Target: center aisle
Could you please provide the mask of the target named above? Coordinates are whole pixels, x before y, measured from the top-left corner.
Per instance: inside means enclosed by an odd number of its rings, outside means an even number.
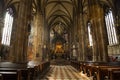
[[[50,69],[45,75],[42,79],[39,80],[88,80],[90,79],[86,79],[88,78],[82,74],[76,70],[76,69],[69,65],[52,65],[51,64]]]

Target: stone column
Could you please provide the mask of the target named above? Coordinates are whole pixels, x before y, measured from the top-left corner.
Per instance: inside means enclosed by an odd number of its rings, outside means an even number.
[[[116,25],[115,25],[117,33],[117,36],[119,44],[120,44],[120,12],[119,10],[119,14],[116,15]]]
[[[81,31],[80,26],[81,26],[80,23],[81,22],[80,19],[81,19],[80,16],[80,1],[78,1],[78,5],[77,14],[77,22],[76,20],[77,24],[76,22],[77,26],[76,33],[77,31],[76,36],[77,48],[78,51],[77,52],[78,55],[77,56],[78,61],[79,61],[83,60],[81,58],[82,56],[81,55],[82,51],[81,53],[81,48],[80,43],[81,45],[80,36]]]
[[[93,37],[93,61],[106,61],[107,59],[107,47],[106,40],[105,36],[106,38],[105,34],[104,17],[103,7],[100,7],[100,6],[97,1],[93,0],[92,2],[91,0],[90,13],[91,17],[90,17],[92,25],[93,29],[92,27],[93,31],[93,35],[92,33]]]
[[[17,16],[14,16],[13,24],[11,36],[10,49],[9,55],[9,59],[10,61],[14,61],[14,60],[16,56],[15,52],[16,54],[15,50],[16,52],[16,43],[15,45],[16,38],[15,40],[16,36],[16,32],[17,26],[16,27],[17,23],[17,19],[18,21]]]
[[[79,42],[80,48],[80,59],[83,61],[87,60],[86,59],[86,47],[87,43],[86,40],[87,42],[86,38],[87,34],[86,33],[86,27],[87,29],[86,24],[86,19],[83,17],[86,17],[82,14],[84,13],[80,13],[80,19],[79,24],[80,22],[79,27],[79,40],[80,44]]]
[[[101,39],[98,39],[100,43],[99,45],[100,47],[100,52],[99,50],[100,54],[100,59],[98,60],[103,61],[107,61],[108,59],[107,55],[108,57],[107,47],[107,42],[106,44],[107,40],[106,29],[105,25],[104,16],[104,10],[102,9],[104,9],[102,5],[98,7],[100,8],[97,9],[98,15],[99,13],[98,20],[99,28],[97,28],[99,32],[100,36],[99,34],[100,38]]]
[[[86,55],[87,51],[87,47],[88,39],[88,35],[87,31],[88,33],[87,28],[88,17],[87,14],[89,13],[84,10],[88,9],[88,6],[84,6],[84,5],[88,5],[88,1],[87,0],[83,3],[82,1],[78,1],[78,8],[77,21],[78,22],[77,25],[77,29],[78,33],[77,34],[78,38],[79,50],[78,48],[79,52],[78,50],[79,54],[79,60],[82,61],[86,61],[86,57],[87,53]]]
[[[79,16],[80,14],[79,19],[79,25],[77,26],[79,26],[78,30],[79,40],[79,44],[80,52],[79,50],[80,56],[80,61],[83,61],[83,55],[82,51],[83,53],[82,44],[82,25],[83,27],[82,22],[82,17],[81,19],[82,15],[80,12]]]
[[[69,29],[68,38],[68,53],[71,60],[72,58],[72,35],[71,28]]]
[[[115,17],[113,18],[117,18],[113,21],[115,21],[116,25],[115,25],[117,33],[118,41],[120,45],[120,3],[119,5],[120,1],[118,0],[115,1],[114,9]]]
[[[0,17],[0,48],[1,46],[2,35],[4,24],[4,18],[1,14]]]
[[[15,44],[16,39],[16,35],[17,33],[16,34],[17,30],[16,32],[17,28],[16,24],[17,26],[18,16],[17,18],[18,14],[16,13],[13,15],[13,23],[12,27],[11,38],[9,50],[10,50],[9,53],[9,61],[15,61],[16,54],[15,50],[16,52],[16,42]],[[19,5],[18,3],[15,7],[16,12],[18,12],[19,10]],[[14,11],[13,12],[14,14]]]
[[[16,57],[15,57],[14,61],[18,63],[26,63],[27,61],[27,50],[28,44],[27,46],[28,41],[27,43],[28,39],[28,23],[31,13],[31,11],[32,7],[31,9],[32,5],[31,7],[32,1],[33,0],[20,0],[19,8],[17,24],[16,27],[17,27],[16,32],[15,46],[16,50],[15,48],[15,53],[14,53]]]
[[[98,53],[99,55],[98,50],[98,46],[97,45],[99,44],[97,36],[98,36],[97,32],[98,33],[96,29],[97,25],[96,21],[97,19],[98,14],[96,12],[97,9],[98,8],[96,2],[97,1],[93,0],[90,2],[90,11],[89,9],[90,13],[90,20],[92,27],[92,29],[93,33],[92,31],[93,41],[93,61],[97,61],[98,59]],[[97,8],[96,8],[96,7],[97,7]]]
[[[33,38],[34,38],[33,42],[33,46],[34,50],[33,48],[34,56],[34,60],[36,60],[40,62],[43,60],[43,51],[42,53],[43,46],[44,42],[43,44],[44,37],[43,33],[44,35],[43,30],[44,30],[43,27],[44,29],[43,24],[43,16],[39,10],[37,10],[37,12],[35,16],[34,17],[34,22],[33,20],[34,24],[34,34],[33,32],[34,36]]]
[[[1,12],[3,12],[2,8],[3,8],[0,3],[0,54],[1,56],[2,54],[1,55],[2,51],[1,53],[2,49],[1,51],[2,46],[1,48],[2,44],[1,45],[2,38],[2,34],[4,26],[4,14]],[[0,55],[0,60],[1,61],[2,60]]]
[[[75,25],[71,24],[71,27],[69,35],[70,40],[69,45],[70,43],[70,51],[71,59],[75,58],[73,56],[73,51],[72,53],[73,49],[72,47],[75,43],[74,39],[75,37],[74,36],[76,35],[72,34],[76,32],[74,31],[75,29],[74,30]],[[73,26],[74,26],[74,27],[73,28]]]
[[[2,34],[3,29],[4,25],[4,16],[3,11],[4,13],[3,8],[4,7],[2,1],[0,1],[0,49],[1,51],[1,46]]]
[[[42,49],[43,47],[43,52],[44,56],[43,54],[44,60],[45,61],[47,61],[49,57],[49,55],[48,57],[49,53],[50,49],[49,50],[50,46],[50,37],[49,33],[50,35],[50,30],[48,25],[45,23],[47,23],[44,15],[43,16],[43,21],[44,19],[43,26],[43,36],[42,34],[43,38],[43,42]]]
[[[73,51],[77,60],[78,60],[79,56],[78,49],[78,39],[77,41],[78,37],[78,34],[77,36],[78,32],[78,18],[79,14],[77,10],[75,11],[76,13],[74,17],[75,18],[74,21],[74,44],[72,45],[75,45],[75,48],[73,48]]]

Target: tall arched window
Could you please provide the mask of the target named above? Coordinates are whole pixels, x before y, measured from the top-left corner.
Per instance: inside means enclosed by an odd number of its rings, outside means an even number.
[[[106,15],[105,14],[105,19],[107,31],[108,37],[109,45],[114,45],[118,43],[116,33],[114,21],[112,11],[110,9]]]
[[[2,35],[2,39],[1,43],[4,45],[10,46],[8,45],[10,45],[11,35],[12,30],[13,18],[13,12],[12,8],[8,8],[5,15],[4,26]]]
[[[88,23],[88,31],[89,43],[90,46],[93,46],[93,42],[91,29],[91,23]]]

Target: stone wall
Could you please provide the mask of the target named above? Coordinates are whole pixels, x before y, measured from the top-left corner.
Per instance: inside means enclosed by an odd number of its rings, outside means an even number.
[[[114,45],[112,46],[108,46],[108,54],[109,56],[114,55],[120,55],[120,45]]]
[[[108,51],[109,61],[114,61],[114,60],[117,56],[117,60],[115,61],[120,61],[120,45],[111,45],[113,46],[108,46]]]

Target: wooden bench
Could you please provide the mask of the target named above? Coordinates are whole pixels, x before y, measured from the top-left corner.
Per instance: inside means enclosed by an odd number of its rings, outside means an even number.
[[[97,80],[102,80],[106,79],[111,80],[120,80],[120,67],[116,66],[103,66],[105,67],[101,66],[97,69],[97,71],[96,76],[97,74]],[[115,76],[116,76],[116,77],[115,78]]]
[[[3,80],[2,75],[1,73],[0,76],[0,80]]]
[[[20,64],[9,62],[0,62],[0,74],[2,74],[2,76],[3,80],[26,80],[30,79],[28,78],[29,76],[29,72],[27,68],[26,64]]]
[[[31,68],[29,67],[28,69],[26,64],[21,64],[9,62],[0,62],[0,70],[1,78],[4,80],[10,80],[7,78],[10,78],[12,80],[35,80],[35,77],[39,76],[41,74],[47,70],[50,66],[50,62],[42,62],[42,63]]]
[[[93,79],[96,80],[104,80],[105,78],[109,78],[109,80],[115,80],[115,75],[120,75],[120,63],[119,62],[115,63],[115,62],[112,63],[108,62],[110,63],[106,63],[102,62],[104,63],[99,62],[97,63],[98,62],[93,63],[95,62],[91,63],[85,64],[84,68],[85,72],[88,76],[93,76]],[[118,80],[120,80],[119,78]],[[113,77],[110,77],[111,76]]]
[[[102,65],[102,66],[108,64],[105,62],[88,62],[84,63],[84,65],[83,67],[84,73],[86,73],[88,77],[91,76],[95,75],[94,74],[94,67],[95,67]],[[95,68],[95,69],[96,69],[97,68]]]
[[[79,71],[80,71],[81,62],[77,61],[71,61],[71,66],[72,66]]]
[[[34,71],[32,75],[35,77],[40,76],[43,74],[45,74],[43,73],[47,71],[45,70],[48,70],[50,66],[50,62],[48,61],[44,61],[46,62],[42,62],[38,65],[35,65],[33,69],[30,70],[33,71]]]
[[[11,72],[13,71],[9,72],[0,72],[1,75],[2,73],[2,80],[18,80],[18,77],[17,72]]]

